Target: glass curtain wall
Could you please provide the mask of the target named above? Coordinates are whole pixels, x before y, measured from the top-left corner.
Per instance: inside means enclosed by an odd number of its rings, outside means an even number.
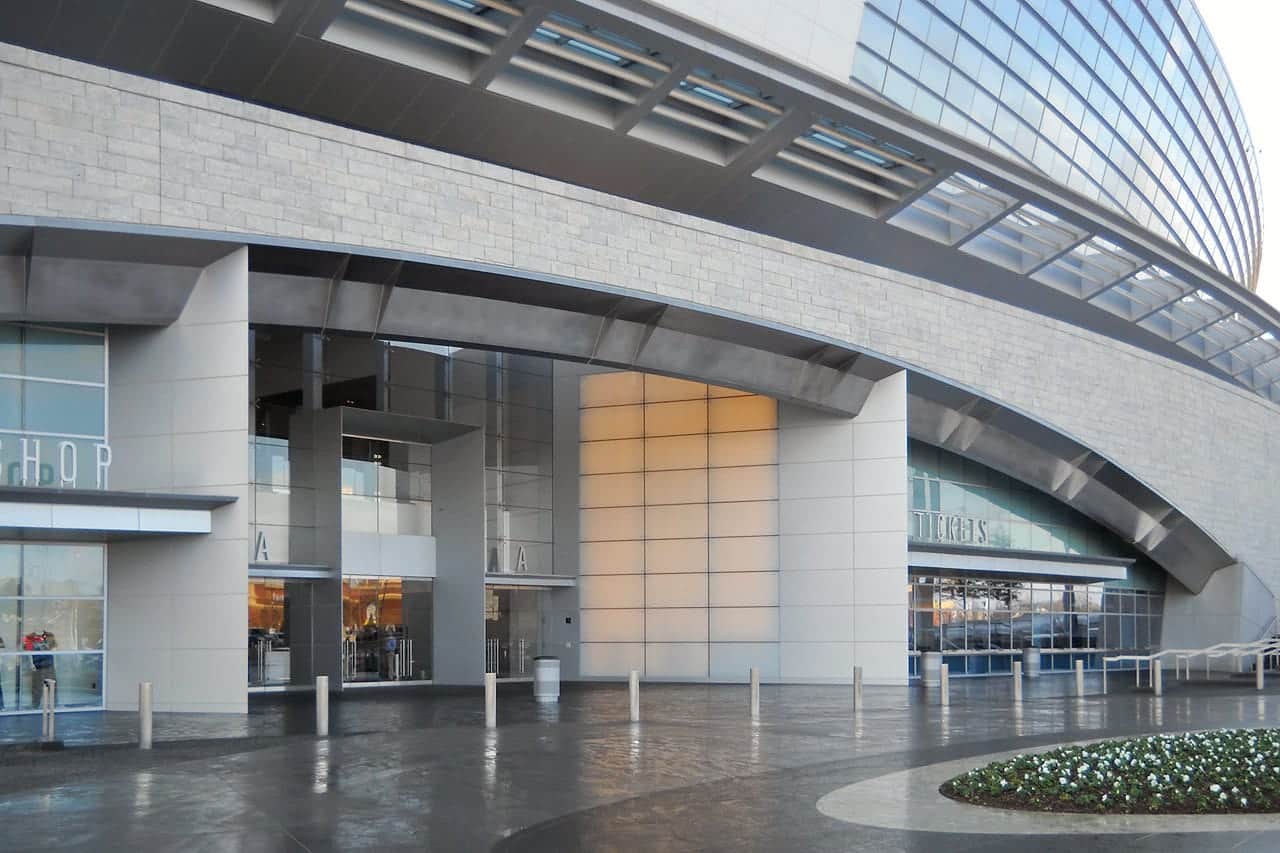
[[[449,367],[450,387],[448,398],[452,419],[485,425],[486,509],[486,573],[554,574],[552,539],[553,414],[552,409],[552,360],[533,357],[475,350],[456,350],[451,354]]]
[[[20,712],[40,709],[44,679],[56,679],[58,708],[98,708],[102,707],[106,548],[100,545],[36,544],[0,544],[0,712]]]
[[[289,561],[289,543],[312,521],[305,510],[312,503],[295,493],[310,480],[292,469],[291,433],[307,382],[319,385],[322,406],[346,405],[478,425],[486,432],[487,570],[491,573],[555,574],[552,549],[552,360],[541,358],[436,345],[333,336],[322,341],[319,376],[306,370],[303,355],[308,336],[296,330],[258,327],[250,331],[255,415],[252,462],[254,531],[281,529],[272,539],[271,562]],[[366,519],[365,528],[390,520],[401,521],[405,487],[416,506],[411,508],[412,526],[429,525],[429,449],[408,451],[393,445],[356,447],[350,439],[345,447],[344,485],[350,488],[352,514]],[[402,474],[360,469],[358,463],[378,464]],[[361,513],[356,498],[366,499],[368,512]]]
[[[100,329],[59,328],[16,324],[0,324],[0,481],[7,485],[53,486],[81,488],[105,487],[108,483],[98,483],[97,445],[106,443],[106,334]],[[27,462],[24,478],[23,442],[25,438],[27,457],[36,457],[36,463]]]
[[[343,437],[343,453],[341,477],[342,501],[342,529],[347,531],[402,535],[431,536],[431,446],[347,437]]]

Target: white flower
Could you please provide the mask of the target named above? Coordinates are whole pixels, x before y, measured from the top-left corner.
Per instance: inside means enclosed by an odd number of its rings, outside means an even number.
[[[1209,789],[1211,793],[1217,793],[1221,791],[1221,786],[1215,783],[1210,785]]]

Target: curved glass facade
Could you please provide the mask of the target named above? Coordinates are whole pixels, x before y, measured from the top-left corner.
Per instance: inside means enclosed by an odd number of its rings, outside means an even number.
[[[1011,159],[1025,163],[1063,185],[1117,211],[1158,236],[1172,241],[1239,283],[1254,288],[1260,256],[1261,218],[1256,162],[1241,107],[1211,38],[1192,0],[1090,0],[1076,4],[1057,0],[867,0],[852,78],[900,106]]]

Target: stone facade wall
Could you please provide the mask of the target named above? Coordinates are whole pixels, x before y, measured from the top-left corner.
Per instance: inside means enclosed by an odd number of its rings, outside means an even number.
[[[1280,588],[1280,528],[1272,524],[1272,501],[1280,490],[1280,418],[1274,405],[1200,371],[1073,326],[939,284],[757,234],[550,180],[248,104],[0,44],[0,214],[190,228],[229,234],[306,239],[376,249],[420,252],[572,277],[732,312],[834,338],[936,373],[1032,414],[1111,458],[1166,496],[1274,586]]]

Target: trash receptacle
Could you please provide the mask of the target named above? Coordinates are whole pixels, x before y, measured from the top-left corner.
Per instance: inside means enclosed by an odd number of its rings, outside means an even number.
[[[1023,676],[1026,678],[1038,678],[1041,670],[1041,652],[1039,648],[1029,647],[1022,650]]]
[[[560,658],[553,656],[539,656],[534,658],[534,678],[533,685],[535,701],[540,702],[554,702],[558,701],[560,690]]]
[[[927,651],[922,653],[922,684],[927,687],[940,687],[942,656],[940,652]]]

